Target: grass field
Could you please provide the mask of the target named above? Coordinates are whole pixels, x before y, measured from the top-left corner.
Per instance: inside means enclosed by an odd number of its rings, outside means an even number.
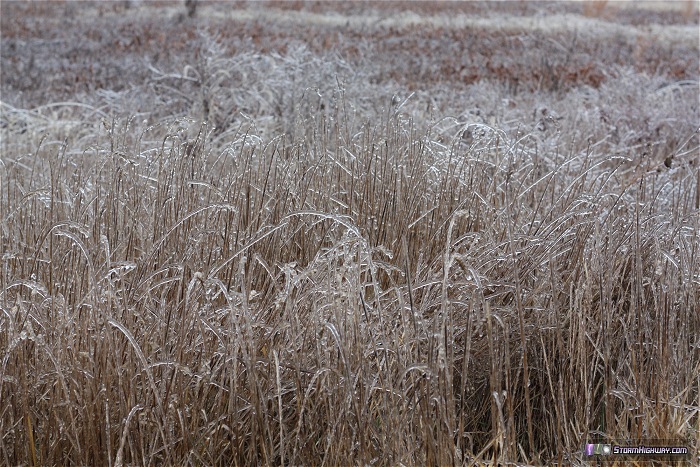
[[[404,465],[582,465],[584,442],[665,439],[688,446],[685,465],[700,464],[700,56],[697,2],[566,2],[200,3],[189,10],[180,2],[1,2],[0,7],[0,466]]]

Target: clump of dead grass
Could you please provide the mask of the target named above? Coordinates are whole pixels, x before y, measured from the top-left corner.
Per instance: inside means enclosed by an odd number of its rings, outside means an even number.
[[[30,155],[3,162],[2,218],[2,397],[6,402],[0,451],[6,462],[132,464],[363,463],[574,462],[581,443],[589,435],[687,438],[697,424],[698,245],[697,169],[687,165],[671,174],[646,173],[627,185],[614,178],[618,163],[593,149],[567,154],[538,153],[526,140],[512,140],[505,132],[484,126],[471,145],[439,131],[440,126],[418,127],[400,111],[375,124],[350,124],[340,98],[329,116],[307,121],[301,137],[259,138],[249,124],[213,146],[210,127],[180,120],[164,127],[161,143],[144,145],[148,131],[131,141],[127,121],[108,126],[83,151],[45,141]]]
[[[337,464],[427,465],[579,462],[582,443],[591,437],[684,439],[697,455],[700,301],[700,181],[691,87],[622,71],[599,89],[579,88],[560,98],[538,94],[500,100],[498,84],[480,83],[460,95],[459,104],[423,92],[388,94],[366,84],[371,73],[341,74],[346,62],[310,62],[306,50],[267,58],[248,53],[232,58],[213,48],[178,77],[154,68],[149,97],[169,110],[129,114],[133,95],[102,92],[94,105],[60,104],[27,111],[4,104],[0,196],[0,396],[6,403],[0,415],[0,456],[6,464],[168,465]],[[255,75],[257,86],[247,94],[231,92],[225,80]],[[458,117],[435,119],[430,104]],[[296,77],[285,89],[278,87],[290,73]],[[325,79],[309,82],[315,68]],[[675,157],[669,168],[662,163],[669,153]]]

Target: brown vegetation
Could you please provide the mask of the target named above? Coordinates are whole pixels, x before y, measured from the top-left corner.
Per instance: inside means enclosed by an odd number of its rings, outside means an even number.
[[[223,4],[199,4],[191,18],[182,4],[86,5],[2,2],[0,208],[0,463],[8,465],[318,465],[581,464],[583,443],[591,439],[674,439],[691,448],[690,463],[699,458],[700,402],[700,158],[697,45],[620,35],[612,42],[594,42],[588,32],[439,27],[431,22],[444,6],[415,5],[424,26],[387,28],[297,23],[275,17],[284,8],[332,20],[340,13],[351,20],[360,4],[271,4],[268,20],[226,18]],[[500,13],[533,14],[529,2],[494,6]],[[458,7],[488,18],[484,4],[466,3]],[[646,12],[649,23],[670,21],[665,13]],[[564,4],[561,14],[577,15],[581,6]],[[612,21],[635,17],[620,10]],[[394,12],[386,3],[370,12]]]

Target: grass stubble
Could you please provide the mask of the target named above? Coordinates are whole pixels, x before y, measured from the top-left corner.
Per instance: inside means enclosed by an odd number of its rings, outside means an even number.
[[[143,122],[127,110],[116,117],[103,107],[62,104],[57,113],[19,110],[3,102],[2,159],[0,163],[0,377],[0,463],[7,465],[318,465],[581,464],[581,445],[591,437],[681,439],[699,459],[700,321],[700,189],[697,84],[659,87],[659,79],[622,73],[598,90],[573,91],[565,98],[619,109],[613,116],[600,111],[588,120],[575,107],[554,118],[539,106],[531,128],[521,121],[497,126],[464,117],[424,118],[422,95],[382,100],[375,111],[363,109],[362,86],[337,79],[312,88],[305,79],[283,84],[296,89],[291,110],[274,118],[247,115],[223,128],[182,116]],[[244,54],[226,59],[214,43],[207,43],[212,55],[199,67],[196,116],[215,103],[225,109],[227,99],[241,99],[222,84],[243,61],[251,74],[267,59]],[[664,112],[658,119],[673,127],[662,142],[643,140],[639,123]],[[275,80],[313,59],[277,56]],[[613,141],[595,124],[614,119],[622,136]],[[247,97],[252,103],[264,101],[262,91]],[[670,169],[659,154],[674,155]]]

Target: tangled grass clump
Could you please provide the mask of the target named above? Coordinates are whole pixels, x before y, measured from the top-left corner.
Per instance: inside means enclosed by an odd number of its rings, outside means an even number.
[[[401,112],[380,123],[351,128],[339,104],[331,118],[310,122],[303,138],[258,138],[251,127],[243,127],[213,147],[209,128],[181,120],[148,130],[134,140],[126,122],[107,125],[82,152],[45,141],[32,155],[3,161],[2,246],[2,398],[9,403],[1,418],[0,452],[10,466],[22,458],[43,463],[293,464],[310,462],[408,464],[498,461],[575,460],[575,451],[590,432],[686,439],[697,422],[698,245],[697,168],[653,172],[621,184],[608,157],[593,150],[568,155],[544,154],[498,130],[483,127],[469,147],[458,134],[447,146],[435,128],[419,128]],[[161,143],[146,143],[148,134],[161,132]]]
[[[697,80],[645,74],[631,67],[595,64],[605,78],[593,87],[552,75],[567,86],[514,87],[496,73],[470,82],[401,83],[412,67],[428,70],[420,54],[401,71],[395,59],[357,61],[290,45],[285,52],[231,51],[200,31],[186,66],[153,61],[135,73],[132,87],[105,89],[22,108],[17,100],[0,102],[0,465],[381,465],[582,464],[581,446],[589,440],[668,439],[687,445],[691,462],[700,458],[700,313],[700,142]],[[423,38],[385,30],[387,47]],[[179,30],[218,8],[205,2]],[[568,49],[549,39],[550,48],[573,54],[575,36]],[[371,47],[348,32],[352,47]],[[21,86],[3,75],[3,86]],[[490,41],[487,30],[473,32]],[[27,89],[28,100],[41,91]]]

